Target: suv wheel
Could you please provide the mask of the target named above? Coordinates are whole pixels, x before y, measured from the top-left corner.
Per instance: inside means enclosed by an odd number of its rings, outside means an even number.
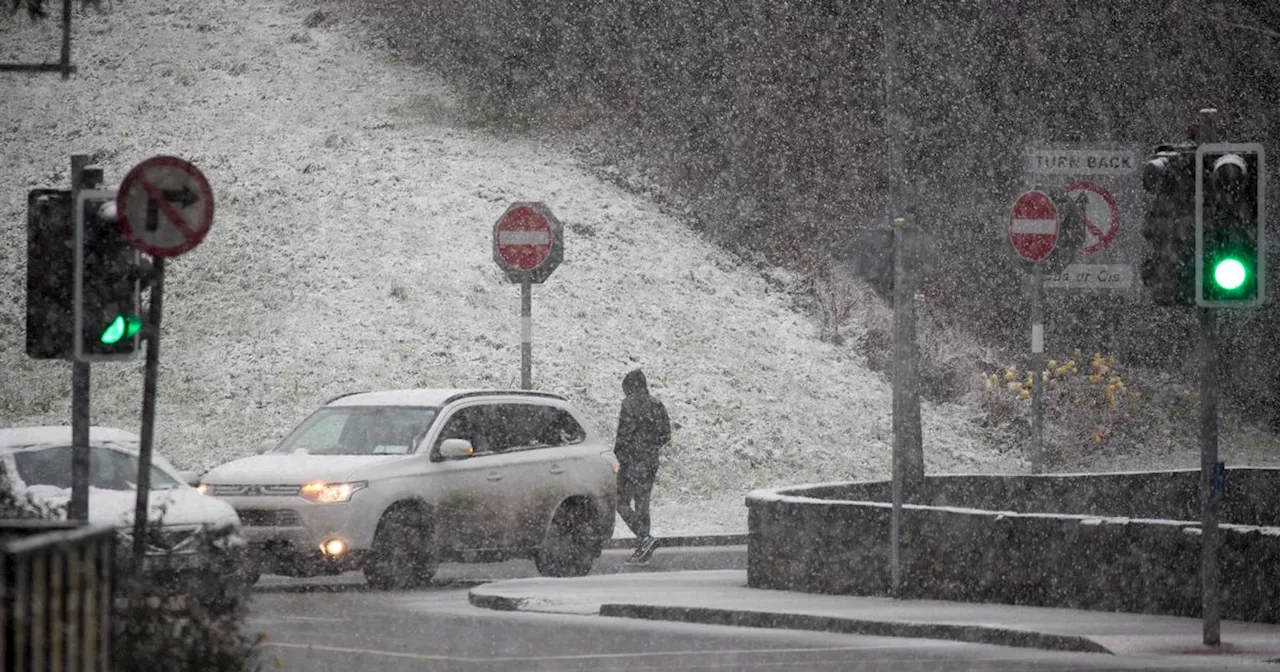
[[[558,509],[546,533],[542,546],[535,557],[535,564],[540,574],[552,577],[576,577],[588,574],[600,550],[593,528],[589,507],[565,504]]]
[[[385,514],[379,524],[369,553],[363,565],[363,571],[369,586],[381,590],[392,590],[412,588],[428,584],[435,574],[436,566],[430,548],[430,537],[422,515],[408,508],[399,508]]]

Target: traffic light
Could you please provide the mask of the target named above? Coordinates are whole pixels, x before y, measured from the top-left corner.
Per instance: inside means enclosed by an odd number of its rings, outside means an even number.
[[[72,286],[74,262],[71,191],[67,190],[35,189],[28,193],[26,317],[26,351],[29,357],[36,359],[70,359],[73,349],[72,333],[74,326]]]
[[[1195,270],[1196,304],[1203,307],[1247,307],[1260,305],[1265,299],[1265,160],[1262,146],[1256,143],[1228,144],[1204,144],[1197,149],[1195,160],[1195,203],[1196,263]]]
[[[75,209],[75,251],[73,311],[74,315],[74,358],[80,361],[132,360],[137,352],[141,325],[140,295],[141,258],[117,223],[115,217],[115,190],[85,190],[80,192]]]
[[[1141,279],[1158,305],[1193,305],[1195,265],[1193,258],[1195,229],[1194,169],[1196,150],[1195,145],[1159,145],[1154,156],[1146,163],[1143,173],[1143,186],[1146,193],[1146,206],[1142,229],[1145,244],[1141,268]]]

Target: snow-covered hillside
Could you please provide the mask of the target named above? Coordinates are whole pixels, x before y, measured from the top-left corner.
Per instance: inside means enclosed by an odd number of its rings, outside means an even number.
[[[28,360],[22,350],[25,194],[32,187],[66,187],[69,154],[93,153],[112,187],[138,162],[157,153],[184,156],[205,171],[218,197],[215,226],[200,248],[168,264],[157,432],[158,447],[182,468],[202,468],[256,451],[333,394],[351,390],[416,386],[518,386],[519,377],[519,294],[491,261],[490,236],[495,219],[514,200],[544,200],[566,225],[566,260],[547,283],[534,289],[534,385],[570,396],[607,435],[615,423],[622,374],[641,365],[678,426],[658,493],[659,511],[698,497],[727,502],[725,515],[742,517],[741,496],[753,485],[885,475],[889,463],[890,391],[853,350],[818,341],[816,323],[793,308],[788,274],[746,268],[649,202],[595,177],[561,148],[527,140],[500,139],[466,126],[444,87],[431,74],[371,53],[343,25],[304,26],[311,6],[229,0],[122,1],[78,16],[73,55],[80,72],[67,82],[54,75],[4,75],[0,100],[0,165],[6,187],[0,205],[0,333],[9,345],[0,355],[0,424],[66,423],[69,410],[69,366]],[[926,459],[931,471],[1021,470],[1022,461],[979,449],[974,407],[925,405]],[[93,368],[94,423],[137,429],[141,393],[141,363]],[[21,15],[0,20],[0,61],[56,58],[56,21],[33,26]]]

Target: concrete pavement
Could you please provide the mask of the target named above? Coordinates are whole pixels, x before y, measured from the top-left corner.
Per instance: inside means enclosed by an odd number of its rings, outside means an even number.
[[[1114,654],[1118,656],[1230,666],[1280,662],[1280,625],[1224,621],[1221,647],[1212,648],[1201,645],[1201,620],[1188,618],[1003,605],[926,601],[899,601],[888,598],[824,595],[747,588],[744,570],[726,570],[620,574],[569,579],[530,578],[501,581],[471,588],[468,600],[475,606],[500,610],[610,616],[655,620],[948,640],[1051,650]]]

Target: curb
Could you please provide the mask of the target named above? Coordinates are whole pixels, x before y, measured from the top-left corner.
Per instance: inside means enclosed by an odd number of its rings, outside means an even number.
[[[723,534],[721,535],[706,535],[663,537],[658,537],[658,548],[686,547],[703,546],[711,547],[745,545],[748,543],[748,534]],[[637,539],[627,537],[613,538],[604,543],[603,548],[607,550],[628,549],[634,548]]]
[[[839,617],[692,607],[675,607],[628,604],[602,604],[599,613],[603,616],[746,627],[822,631],[848,634],[945,640],[1059,651],[1113,654],[1109,649],[1086,637],[971,625],[937,624],[857,620]]]
[[[516,598],[488,593],[477,593],[475,589],[468,590],[468,600],[471,605],[475,607],[499,611],[519,611],[525,600],[522,598]]]

